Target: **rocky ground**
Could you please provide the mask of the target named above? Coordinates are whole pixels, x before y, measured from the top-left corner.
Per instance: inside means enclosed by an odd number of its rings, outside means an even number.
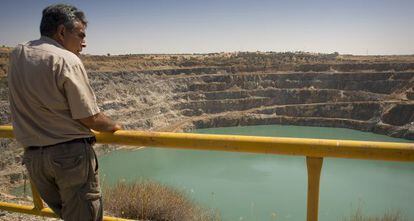
[[[89,72],[91,84],[95,91],[100,108],[113,118],[123,123],[127,129],[163,131],[185,131],[197,128],[269,124],[280,124],[342,127],[372,132],[414,140],[414,56],[349,56],[334,54],[284,53],[222,53],[202,55],[140,55],[110,56],[84,56],[83,59]],[[6,196],[10,189],[21,184],[24,176],[24,170],[20,164],[22,151],[14,140],[0,139],[0,192],[5,194],[0,200],[25,200]],[[0,124],[8,124],[10,121],[7,98],[7,82],[5,77],[0,77]],[[100,154],[120,147],[108,145],[98,145],[97,149]],[[5,217],[9,220],[21,220],[18,215],[5,215],[0,214],[0,220]],[[0,58],[0,65],[5,71],[7,64],[4,60],[6,51]]]

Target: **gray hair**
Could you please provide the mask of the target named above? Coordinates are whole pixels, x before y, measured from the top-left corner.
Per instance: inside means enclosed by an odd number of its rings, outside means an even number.
[[[43,10],[42,14],[42,18],[40,26],[40,32],[42,36],[47,36],[51,37],[55,34],[59,25],[63,24],[67,29],[72,30],[74,29],[75,22],[78,21],[82,22],[86,27],[87,21],[83,12],[79,10],[75,7],[71,5],[65,4],[55,4],[47,7]]]

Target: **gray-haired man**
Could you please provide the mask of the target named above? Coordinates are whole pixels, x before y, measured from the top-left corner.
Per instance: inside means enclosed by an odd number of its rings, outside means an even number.
[[[41,38],[18,46],[12,52],[10,58],[10,68],[8,79],[12,120],[16,139],[24,146],[25,150],[23,161],[33,182],[44,200],[55,213],[65,220],[102,220],[102,206],[101,193],[98,180],[98,167],[96,155],[93,149],[94,137],[90,129],[101,131],[112,132],[121,129],[121,125],[117,124],[101,113],[97,105],[94,93],[90,86],[84,66],[78,56],[85,44],[85,30],[87,23],[83,12],[73,6],[61,4],[57,4],[44,8],[40,28]]]

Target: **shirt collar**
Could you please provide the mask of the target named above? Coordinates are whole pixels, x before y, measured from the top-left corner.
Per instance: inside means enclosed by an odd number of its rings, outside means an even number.
[[[63,46],[53,39],[49,37],[45,36],[41,36],[40,39],[40,40],[45,41],[45,42],[56,46],[60,48],[65,49]]]

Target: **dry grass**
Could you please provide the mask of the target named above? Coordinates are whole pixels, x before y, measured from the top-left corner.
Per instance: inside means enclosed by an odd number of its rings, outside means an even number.
[[[105,72],[128,71],[166,70],[171,69],[178,70],[192,68],[231,68],[235,71],[307,71],[329,71],[331,65],[333,69],[340,71],[353,71],[348,69],[369,70],[373,69],[381,71],[392,70],[412,70],[412,65],[406,65],[414,62],[414,55],[376,56],[367,56],[339,55],[338,53],[324,54],[318,53],[296,52],[231,52],[227,53],[191,54],[138,54],[109,56],[83,55],[82,59],[88,71]],[[316,69],[315,65],[320,65],[324,66]]]
[[[339,58],[337,59],[342,60],[353,62],[351,61],[362,62],[413,62],[414,58],[414,55],[341,55],[337,57]]]
[[[140,181],[142,182],[130,183],[120,182],[114,187],[104,189],[104,206],[106,211],[115,216],[124,218],[157,221],[217,221],[221,220],[218,213],[210,209],[203,208],[193,202],[182,192],[174,188],[151,181]]]
[[[398,211],[386,211],[383,215],[379,216],[370,216],[363,214],[363,212],[361,208],[359,208],[354,212],[356,213],[351,214],[349,218],[346,218],[342,220],[345,221],[409,221]]]

